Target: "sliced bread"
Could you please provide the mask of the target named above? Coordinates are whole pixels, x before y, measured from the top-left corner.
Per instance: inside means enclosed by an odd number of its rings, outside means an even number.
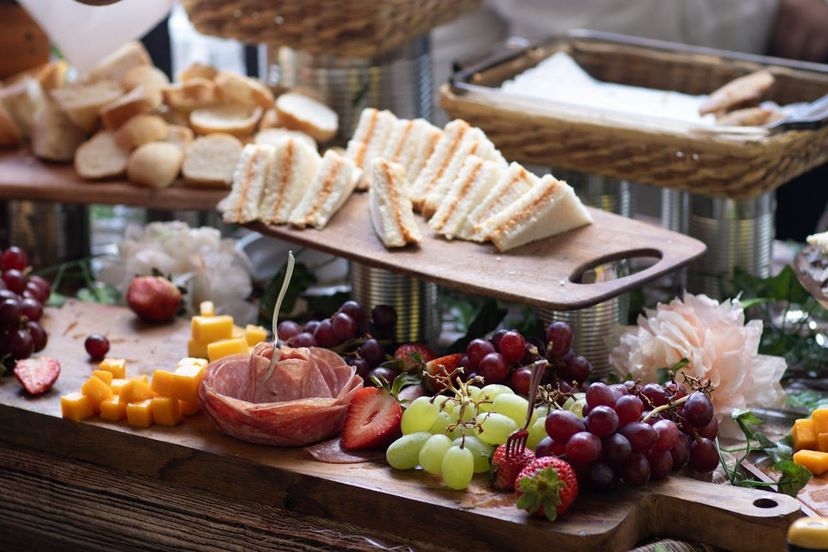
[[[214,78],[220,97],[224,103],[233,103],[250,106],[258,106],[264,109],[272,108],[274,104],[274,97],[271,91],[262,83],[255,79],[241,75],[237,73],[226,71],[221,71]]]
[[[401,119],[395,125],[389,137],[387,145],[381,156],[390,161],[401,164],[405,168],[407,181],[413,183],[428,158],[431,154],[442,133],[440,129],[432,125],[423,119],[405,120]]]
[[[403,247],[411,243],[419,243],[423,240],[414,215],[406,181],[405,169],[402,165],[379,158],[371,162],[372,171],[371,186],[369,190],[369,213],[375,233],[387,248],[394,248]]]
[[[328,106],[305,95],[296,93],[286,93],[277,98],[275,104],[280,124],[289,129],[304,132],[321,143],[329,141],[336,135],[338,128],[338,115]]]
[[[154,188],[166,188],[174,183],[181,169],[183,158],[183,154],[180,148],[173,144],[164,142],[150,142],[142,145],[132,152],[127,162],[127,177],[130,182]]]
[[[72,161],[76,151],[86,137],[85,131],[74,124],[60,109],[53,101],[47,101],[39,111],[35,119],[31,139],[32,149],[35,156],[41,159],[61,162]]]
[[[193,110],[190,114],[190,124],[196,133],[200,134],[223,133],[229,134],[239,137],[248,136],[254,133],[262,111],[260,107],[237,104],[225,104]]]
[[[357,168],[351,160],[332,151],[326,151],[316,176],[289,218],[290,224],[302,228],[306,226],[312,226],[318,229],[324,228],[330,219],[351,195],[356,184],[353,173]]]
[[[96,82],[108,80],[120,83],[129,70],[138,65],[151,65],[152,62],[148,53],[141,42],[133,41],[125,44],[99,61],[96,65],[90,72],[87,78],[88,82]]]
[[[512,162],[499,181],[467,217],[466,222],[458,237],[474,241],[485,241],[485,236],[482,231],[481,226],[485,221],[516,201],[538,183],[540,179],[517,163]]]
[[[242,143],[235,137],[230,135],[217,133],[197,138],[187,149],[182,171],[184,178],[189,182],[214,187],[229,187],[233,181],[233,174],[243,147]]]
[[[134,116],[121,126],[115,133],[116,139],[121,146],[130,151],[144,144],[151,142],[165,140],[168,136],[170,127],[163,118],[157,115],[144,113]]]
[[[100,114],[104,125],[107,129],[116,130],[127,121],[136,115],[153,111],[162,103],[160,90],[142,85],[138,85],[129,92],[125,94],[118,99],[108,104],[102,108]]]
[[[222,200],[219,207],[223,212],[223,221],[230,223],[246,223],[259,219],[259,209],[268,175],[272,167],[274,151],[273,147],[250,144],[244,146],[234,171],[231,192],[226,198]]]
[[[316,150],[301,139],[287,138],[276,143],[272,168],[267,178],[265,190],[259,211],[259,219],[270,224],[281,224],[287,222],[293,210],[299,203],[310,186],[318,171],[321,163],[321,159]]]
[[[430,228],[449,239],[459,237],[469,214],[486,196],[502,177],[503,169],[498,163],[473,156],[469,156],[465,160],[458,175],[452,183],[447,195],[429,221]]]
[[[123,90],[117,82],[105,80],[90,84],[74,84],[55,89],[51,93],[52,97],[60,107],[75,124],[87,132],[91,132],[97,127],[100,109],[122,97]]]
[[[130,152],[120,146],[115,139],[114,133],[110,131],[100,131],[90,139],[79,146],[75,154],[74,165],[77,173],[84,179],[94,180],[124,176]]]
[[[411,197],[415,210],[421,210],[426,198],[443,176],[464,140],[465,135],[473,128],[464,121],[459,119],[449,122],[445,127],[443,133],[427,162],[418,175],[411,188]]]

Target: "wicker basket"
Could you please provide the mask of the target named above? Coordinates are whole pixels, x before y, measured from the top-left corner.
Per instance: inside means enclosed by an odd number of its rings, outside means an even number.
[[[828,93],[828,69],[824,66],[702,49],[602,33],[576,31],[459,73],[441,91],[441,104],[452,117],[461,118],[483,129],[509,159],[710,195],[738,199],[754,197],[782,185],[803,172],[828,161],[828,125],[819,130],[786,132],[757,138],[705,134],[665,127],[597,115],[593,117],[563,112],[550,115],[503,104],[505,95],[474,93],[492,87],[533,66],[556,51],[567,51],[591,76],[604,81],[699,94],[708,93],[736,77],[767,65],[777,79],[767,98],[782,104],[815,100]]]
[[[184,5],[195,28],[205,34],[235,39],[248,43],[266,43],[287,46],[312,53],[354,57],[373,57],[392,49],[409,39],[426,33],[435,27],[478,7],[481,0],[232,0],[184,0]]]

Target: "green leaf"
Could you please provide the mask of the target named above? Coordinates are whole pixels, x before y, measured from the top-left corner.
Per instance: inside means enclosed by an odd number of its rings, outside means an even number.
[[[447,352],[450,353],[463,352],[471,340],[477,337],[482,336],[496,329],[507,313],[507,309],[499,305],[497,301],[491,299],[485,301],[478,310],[474,318],[469,325],[465,335],[450,345]]]
[[[665,385],[669,380],[670,374],[668,368],[660,368],[656,370],[656,375],[657,383],[661,385]]]
[[[753,298],[751,299],[739,299],[739,302],[743,310],[746,310],[756,305],[769,303],[771,300],[767,298]]]
[[[285,313],[293,312],[297,298],[311,286],[317,282],[315,275],[304,263],[296,263],[294,269],[291,281],[282,303],[280,317]],[[284,279],[286,275],[287,263],[285,263],[277,274],[270,280],[260,301],[259,310],[259,323],[268,329],[271,323],[275,304]]]
[[[812,475],[807,469],[789,460],[785,460],[774,463],[774,469],[782,473],[782,477],[778,480],[777,487],[779,492],[795,497],[798,493],[808,482],[811,479]]]
[[[730,416],[740,425],[743,425],[747,427],[761,425],[764,421],[748,409],[735,409]]]
[[[52,307],[61,307],[65,304],[68,299],[66,296],[55,291],[52,291],[47,301],[45,306]]]
[[[79,289],[76,295],[77,299],[87,302],[112,305],[117,304],[120,298],[120,294],[116,288],[108,284],[99,282],[95,282],[90,286]]]

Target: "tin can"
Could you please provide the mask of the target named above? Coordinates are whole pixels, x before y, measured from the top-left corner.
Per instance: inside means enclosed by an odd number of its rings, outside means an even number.
[[[631,183],[598,175],[585,174],[571,171],[555,171],[556,178],[564,180],[572,186],[583,203],[592,207],[611,212],[627,217],[632,217],[635,211]]]
[[[0,212],[5,219],[0,225],[5,233],[3,243],[17,245],[26,251],[31,266],[36,269],[47,267],[63,262],[90,256],[89,225],[89,213],[86,205],[73,205],[45,202],[13,200],[5,202],[4,208]]]

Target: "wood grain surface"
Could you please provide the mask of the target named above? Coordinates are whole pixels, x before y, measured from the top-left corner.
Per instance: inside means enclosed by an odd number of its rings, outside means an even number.
[[[492,492],[484,475],[477,476],[466,492],[450,491],[435,477],[416,471],[397,471],[378,463],[335,465],[312,461],[303,449],[270,447],[248,444],[220,434],[202,413],[173,428],[132,429],[123,423],[108,423],[95,418],[79,423],[60,418],[59,396],[78,389],[94,367],[82,347],[89,332],[105,332],[112,346],[110,355],[127,358],[129,375],[148,374],[159,368],[171,369],[184,353],[190,327],[185,319],[157,327],[139,323],[128,310],[116,307],[70,302],[60,310],[48,309],[43,323],[49,332],[49,345],[43,353],[61,360],[62,376],[50,392],[38,398],[25,397],[13,377],[0,381],[0,440],[66,458],[75,459],[223,496],[235,501],[254,501],[302,514],[361,526],[398,536],[466,550],[514,549],[518,542],[522,550],[626,550],[647,537],[662,536],[705,542],[725,549],[758,551],[783,549],[787,526],[800,515],[799,504],[793,498],[756,490],[727,487],[676,476],[638,489],[623,489],[606,495],[582,495],[568,514],[554,523],[528,517],[516,507],[512,495]]]
[[[180,179],[172,187],[158,190],[131,184],[123,180],[85,181],[78,176],[71,163],[46,163],[37,159],[27,150],[20,149],[12,151],[0,152],[0,200],[31,200],[79,204],[117,204],[158,209],[212,210],[229,190],[186,186]]]

